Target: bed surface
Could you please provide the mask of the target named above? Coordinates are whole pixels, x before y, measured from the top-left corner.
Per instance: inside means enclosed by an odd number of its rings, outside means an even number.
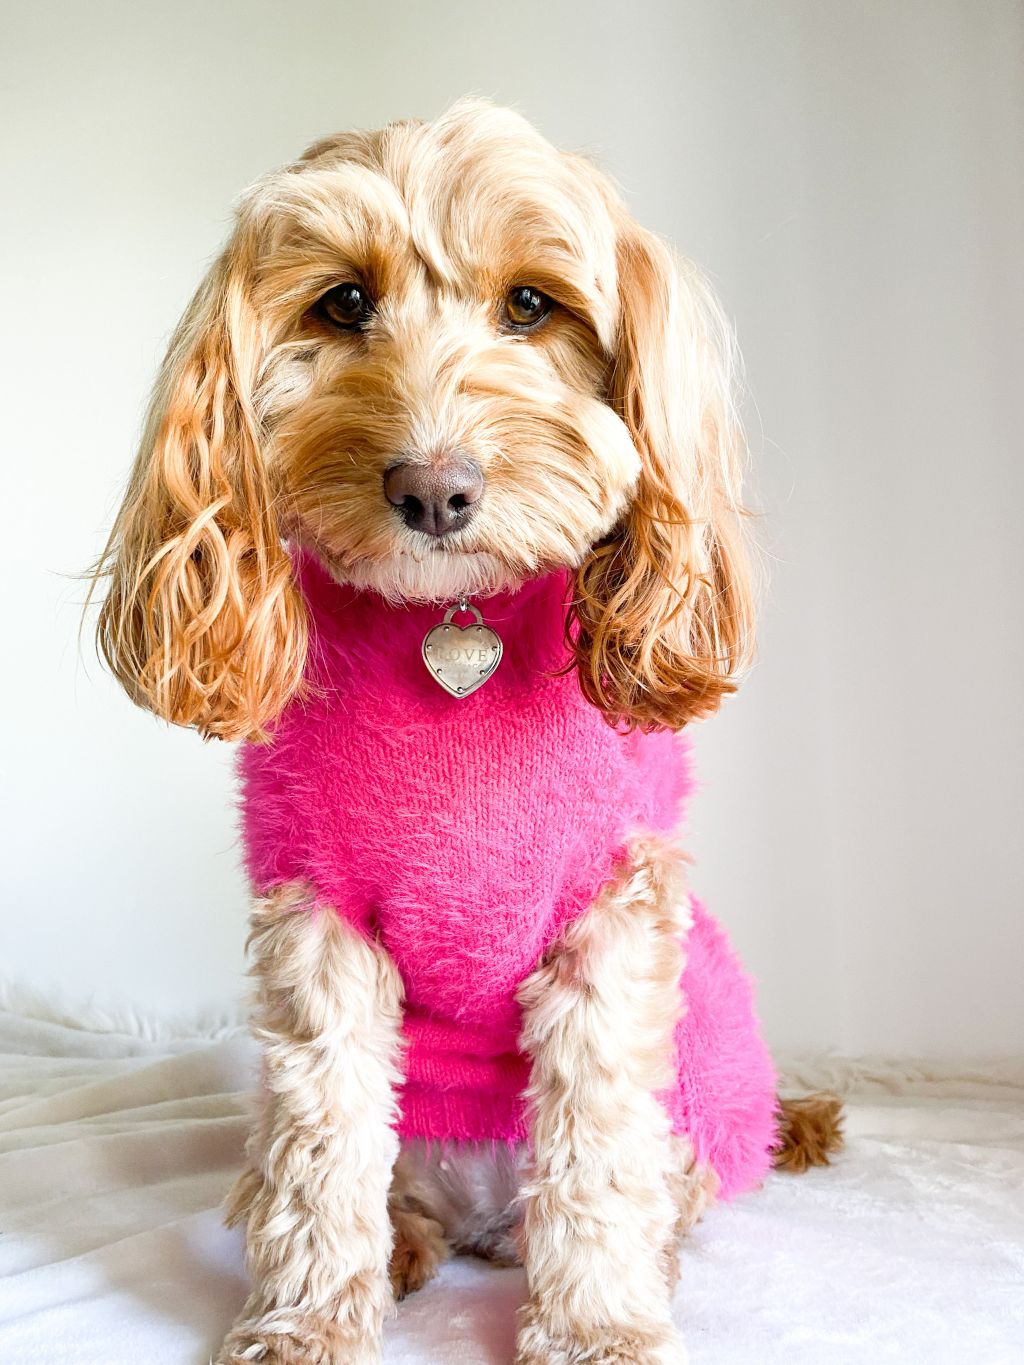
[[[798,1177],[774,1175],[762,1190],[711,1212],[685,1247],[676,1310],[694,1365],[883,1365],[967,1365],[1024,1363],[1024,1073],[1008,1065],[950,1071],[820,1061],[786,1071],[795,1086],[833,1084],[846,1092],[848,1148],[833,1167]],[[236,1027],[190,1038],[111,1019],[63,1021],[38,1009],[0,1011],[0,1363],[11,1365],[200,1365],[208,1361],[246,1295],[241,1236],[222,1227],[219,1205],[240,1163],[254,1063],[253,1047]],[[516,1308],[523,1298],[523,1273],[460,1259],[405,1304],[388,1330],[384,1365],[509,1365]]]

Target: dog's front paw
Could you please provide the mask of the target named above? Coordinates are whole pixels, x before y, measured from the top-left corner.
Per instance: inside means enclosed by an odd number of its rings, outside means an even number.
[[[672,1327],[640,1325],[620,1326],[581,1326],[571,1335],[552,1332],[535,1308],[529,1307],[517,1341],[516,1365],[686,1365],[687,1355],[682,1339]]]
[[[352,1327],[344,1327],[331,1320],[310,1315],[277,1313],[265,1318],[239,1321],[228,1335],[217,1358],[217,1365],[378,1365],[381,1355],[379,1342],[354,1337]]]
[[[391,1285],[396,1302],[420,1289],[436,1275],[441,1264],[451,1254],[442,1227],[437,1221],[411,1210],[399,1208],[392,1211],[394,1241],[389,1270]]]

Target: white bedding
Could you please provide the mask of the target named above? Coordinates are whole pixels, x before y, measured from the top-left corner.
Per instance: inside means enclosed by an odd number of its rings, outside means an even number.
[[[790,1075],[797,1084],[830,1081],[849,1091],[848,1149],[834,1167],[801,1177],[773,1176],[762,1191],[711,1212],[684,1251],[677,1311],[695,1365],[854,1365],[967,1365],[1024,1362],[1024,1076],[1008,1067],[980,1069],[955,1081],[916,1071],[821,1063]],[[212,1037],[147,1036],[137,1028],[92,1027],[0,1012],[0,1363],[11,1365],[203,1365],[245,1298],[241,1237],[222,1228],[218,1206],[240,1161],[254,1053],[236,1028]],[[405,1304],[387,1334],[385,1365],[503,1365],[512,1359],[514,1312],[523,1295],[522,1273],[460,1259]]]

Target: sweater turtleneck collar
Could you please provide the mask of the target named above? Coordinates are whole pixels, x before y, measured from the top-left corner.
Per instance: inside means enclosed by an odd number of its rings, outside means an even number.
[[[444,620],[445,612],[454,603],[393,603],[376,593],[337,583],[311,553],[304,551],[294,553],[295,574],[310,614],[312,660],[315,673],[323,683],[340,668],[372,671],[378,681],[414,684],[416,692],[445,694],[425,670],[420,647],[427,632]],[[483,623],[500,636],[504,652],[500,666],[475,697],[504,691],[511,682],[520,686],[561,673],[570,659],[564,629],[571,585],[569,571],[556,571],[528,581],[517,588],[467,599],[480,612]],[[447,699],[449,705],[466,707],[472,699]],[[472,619],[459,617],[459,625]]]

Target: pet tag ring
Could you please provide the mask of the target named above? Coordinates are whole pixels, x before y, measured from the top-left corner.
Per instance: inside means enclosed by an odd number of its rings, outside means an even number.
[[[422,648],[423,659],[429,673],[440,686],[455,698],[467,697],[483,685],[496,669],[502,657],[503,649],[501,639],[494,630],[484,624],[479,610],[463,598],[447,610],[442,623],[435,626],[424,637]],[[461,626],[454,623],[456,614],[470,614],[476,619],[473,624]]]

